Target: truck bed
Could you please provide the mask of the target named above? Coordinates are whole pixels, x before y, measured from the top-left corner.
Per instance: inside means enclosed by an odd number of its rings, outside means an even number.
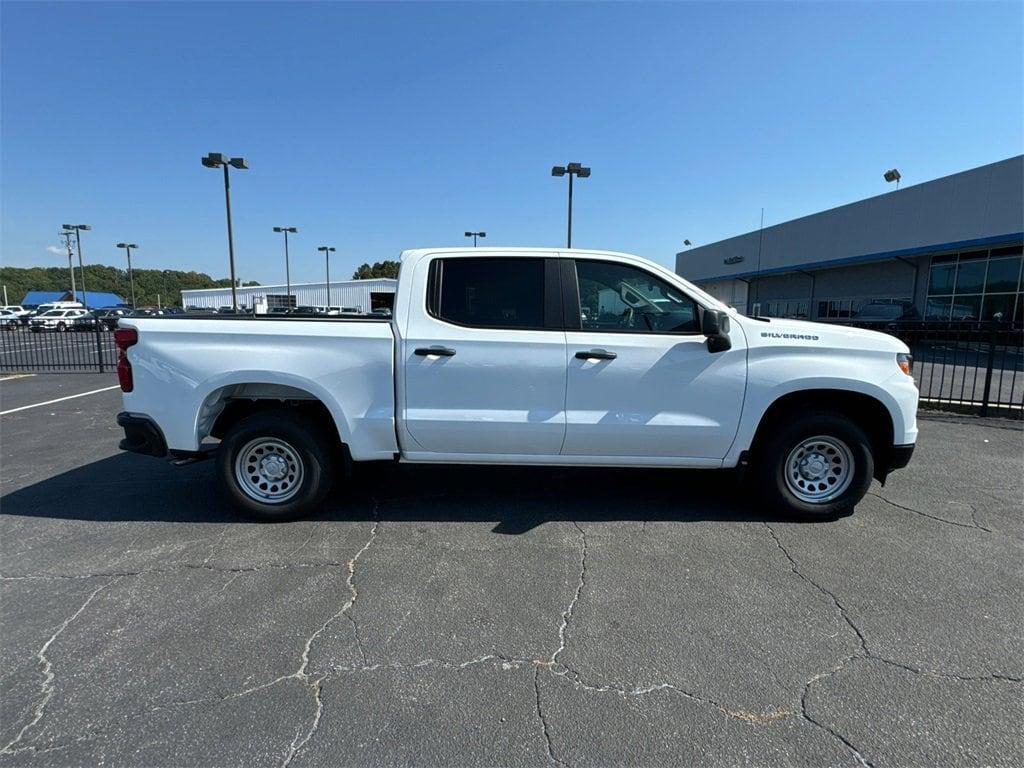
[[[134,377],[134,390],[123,395],[126,412],[147,414],[162,426],[167,447],[174,451],[198,451],[219,413],[232,398],[253,396],[252,386],[258,382],[260,395],[288,400],[319,399],[328,409],[356,460],[388,459],[397,451],[394,405],[394,334],[389,320],[376,318],[243,316],[239,315],[203,316],[178,315],[149,318],[123,318],[118,325],[138,331],[138,342],[127,350]],[[186,413],[198,414],[194,420],[181,418]]]

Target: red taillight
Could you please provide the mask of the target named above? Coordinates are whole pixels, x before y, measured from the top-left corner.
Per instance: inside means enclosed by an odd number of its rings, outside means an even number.
[[[125,328],[117,327],[114,332],[114,340],[118,353],[117,372],[120,386],[123,392],[131,392],[133,388],[133,378],[132,369],[127,356],[127,349],[138,342],[138,331],[134,328]]]

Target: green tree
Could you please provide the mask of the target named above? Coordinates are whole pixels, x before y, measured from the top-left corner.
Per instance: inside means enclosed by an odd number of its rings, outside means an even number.
[[[392,260],[386,260],[382,262],[375,262],[372,266],[367,263],[362,264],[353,274],[354,280],[381,278],[397,278],[400,265],[398,261]]]
[[[135,268],[134,273],[136,302],[139,306],[156,305],[158,295],[163,306],[181,306],[181,290],[224,287],[230,287],[230,279],[215,279],[204,273],[190,271],[143,269]],[[28,291],[70,291],[70,276],[66,267],[32,267],[28,268],[0,267],[0,282],[6,287],[9,301],[13,304],[20,303]],[[116,293],[130,303],[131,289],[127,270],[98,264],[85,266],[85,281],[88,291]],[[81,274],[76,267],[76,287],[81,290]],[[245,282],[247,286],[258,285],[258,282]]]

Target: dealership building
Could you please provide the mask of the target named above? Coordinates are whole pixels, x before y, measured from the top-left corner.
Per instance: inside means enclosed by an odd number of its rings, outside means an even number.
[[[993,319],[1021,323],[1024,306],[1021,279],[1024,232],[1024,159],[1022,155],[705,245],[676,254],[676,272],[744,313],[821,320],[854,317],[867,304],[899,304],[906,316],[938,320]]]
[[[352,309],[366,314],[376,309],[392,309],[397,283],[396,279],[380,278],[337,282],[293,283],[289,287],[285,285],[269,285],[236,287],[238,306],[253,309],[259,314],[271,309],[301,306],[329,306]],[[213,309],[232,306],[231,287],[223,288],[187,290],[181,291],[182,307]]]

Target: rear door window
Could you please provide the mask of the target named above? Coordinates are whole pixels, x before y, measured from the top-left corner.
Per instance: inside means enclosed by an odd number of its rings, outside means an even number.
[[[482,328],[543,329],[545,325],[545,260],[540,258],[469,257],[436,260],[431,266],[431,294],[428,308],[431,314],[440,319],[457,325]]]

